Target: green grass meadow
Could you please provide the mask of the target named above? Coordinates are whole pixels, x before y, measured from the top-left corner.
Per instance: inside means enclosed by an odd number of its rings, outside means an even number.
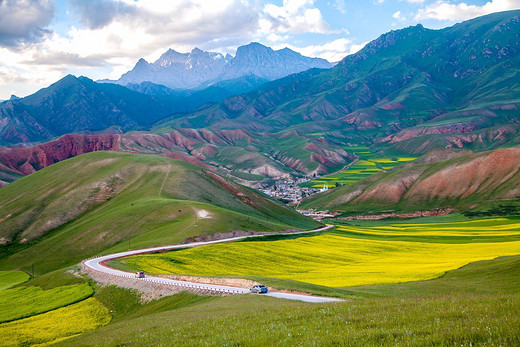
[[[447,271],[455,269],[475,261],[491,259],[501,256],[520,254],[520,218],[492,218],[452,222],[407,223],[367,226],[340,226],[333,230],[316,236],[270,240],[253,240],[249,242],[225,243],[163,253],[135,256],[117,260],[124,265],[153,274],[173,274],[215,277],[260,277],[284,279],[309,283],[321,286],[338,287],[396,283],[432,279],[440,276]]]
[[[271,236],[117,260],[115,264],[129,270],[220,277],[246,277],[275,288],[343,298],[341,303],[313,304],[251,294],[214,297],[183,293],[147,301],[136,291],[98,284],[78,272],[77,262],[90,256],[149,246],[177,243],[190,236],[237,229],[254,230],[312,229],[319,224],[246,188],[203,172],[198,168],[164,158],[98,152],[58,163],[0,189],[0,236],[14,240],[0,247],[0,269],[0,290],[0,346],[58,345],[69,346],[393,346],[457,346],[519,346],[520,340],[520,216],[512,215],[517,209],[499,206],[487,211],[403,220],[343,221],[330,231],[309,235]],[[360,160],[357,174],[372,168],[375,172],[405,161],[398,158],[383,158],[365,148],[356,148]],[[84,168],[76,176],[59,174],[76,167]]]
[[[415,280],[399,283],[334,287],[282,278],[247,276],[273,287],[345,298],[342,303],[312,304],[250,294],[225,297],[212,297],[183,293],[142,303],[138,292],[113,286],[100,286],[93,283],[86,284],[87,279],[73,276],[64,270],[55,271],[26,282],[24,287],[15,287],[3,291],[13,296],[27,289],[43,298],[71,290],[70,304],[27,318],[0,324],[0,331],[19,345],[50,342],[66,346],[118,346],[125,345],[158,346],[178,345],[225,346],[295,345],[308,346],[346,345],[351,346],[410,345],[491,345],[514,346],[520,343],[520,290],[520,254],[472,262],[456,269],[446,271],[430,280]],[[327,247],[332,256],[342,237],[350,243],[380,242],[391,245],[408,244],[454,247],[483,247],[487,244],[510,245],[517,243],[517,217],[470,219],[456,215],[413,219],[408,221],[381,221],[342,226],[317,236],[264,238],[223,245],[260,251],[259,244],[270,243],[273,254],[277,252],[276,242],[288,243],[279,249],[288,253],[287,264],[295,264],[301,260],[288,245],[304,241],[318,250],[318,244],[312,240],[322,237],[340,238]],[[219,259],[202,247],[191,251],[202,253],[225,268]],[[55,319],[63,325],[51,336],[43,327],[52,327]],[[92,293],[90,298],[73,304],[72,296],[88,295],[89,289]],[[32,306],[19,300],[20,308]],[[41,329],[45,334],[28,334]],[[320,254],[325,264],[328,256]],[[77,328],[78,324],[87,328],[82,330]],[[359,236],[352,232],[357,227]],[[401,252],[411,252],[408,247]],[[246,265],[239,259],[240,267]]]
[[[30,277],[27,273],[20,271],[0,271],[0,291],[2,291],[9,288],[22,283],[25,282],[30,279]]]
[[[89,297],[93,294],[92,288],[87,284],[81,285],[63,286],[48,290],[43,290],[42,288],[34,286],[26,287],[19,287],[2,291],[0,299],[0,323],[11,321],[32,316],[46,312],[81,301]]]
[[[357,295],[342,303],[320,304],[311,304],[250,294],[238,296],[206,298],[187,294],[165,298],[143,306],[137,305],[128,310],[127,319],[118,320],[102,328],[65,341],[61,345],[90,346],[116,346],[132,344],[147,346],[164,346],[173,344],[184,346],[198,345],[205,346],[253,346],[268,345],[291,346],[323,346],[338,345],[355,346],[408,345],[420,346],[427,345],[488,345],[515,346],[520,343],[520,316],[516,314],[520,309],[520,256],[513,256],[475,263],[450,272],[438,279],[394,285],[347,288],[342,290]]]
[[[92,297],[94,293],[93,287],[82,278],[73,278],[68,274],[62,271],[44,276],[40,279],[29,280],[30,276],[22,272],[16,271],[0,273],[0,307],[0,346],[26,346],[40,344],[51,344],[105,325],[110,321],[111,317],[107,308],[97,299]],[[36,285],[45,283],[46,289]]]
[[[274,231],[289,229],[313,229],[321,224],[265,197],[253,190],[207,172],[199,167],[175,160],[156,156],[109,152],[94,152],[57,163],[14,182],[0,189],[0,236],[10,241],[0,246],[0,270],[19,269],[40,275],[75,264],[83,259],[99,254],[178,243],[189,237],[238,230]],[[75,172],[75,175],[63,175],[62,172]]]

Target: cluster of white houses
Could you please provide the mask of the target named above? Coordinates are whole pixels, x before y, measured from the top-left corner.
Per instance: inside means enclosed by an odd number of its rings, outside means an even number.
[[[309,181],[309,179],[303,178],[298,179],[278,180],[275,184],[265,189],[262,189],[262,192],[270,196],[280,199],[284,200],[288,203],[293,204],[298,204],[303,198],[316,193],[321,192],[328,189],[328,187],[320,188],[314,188],[300,187],[299,184]]]

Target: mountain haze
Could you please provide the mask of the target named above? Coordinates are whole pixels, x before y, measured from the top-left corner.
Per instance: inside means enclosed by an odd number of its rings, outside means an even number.
[[[85,77],[77,77],[69,75],[52,85],[24,98],[5,102],[0,105],[0,116],[2,120],[0,128],[0,143],[10,143],[40,141],[68,133],[78,133],[91,131],[120,132],[150,124],[171,113],[171,106],[157,100],[150,96],[135,92],[121,86],[110,84],[99,84]],[[111,131],[106,129],[114,127]]]
[[[125,87],[109,83],[97,83],[87,78],[68,75],[52,85],[24,98],[13,98],[0,104],[0,145],[46,141],[65,134],[92,133],[120,133],[135,129],[148,129],[153,123],[174,113],[191,112],[201,105],[218,102],[226,98],[255,88],[268,81],[254,76],[248,76],[221,82],[197,91],[176,91],[165,86],[147,82],[136,84],[129,84]]]

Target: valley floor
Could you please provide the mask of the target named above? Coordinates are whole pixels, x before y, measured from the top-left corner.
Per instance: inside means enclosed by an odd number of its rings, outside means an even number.
[[[85,277],[74,276],[70,269],[53,272],[28,281],[26,275],[19,273],[0,274],[0,281],[5,282],[0,300],[0,330],[7,338],[0,345],[26,345],[51,342],[67,346],[114,346],[134,344],[148,346],[189,345],[223,346],[298,345],[306,346],[317,345],[377,346],[384,345],[489,345],[516,346],[520,343],[520,270],[520,230],[518,217],[469,219],[459,214],[404,221],[356,221],[356,225],[344,225],[318,235],[270,235],[251,240],[119,259],[121,266],[134,266],[156,273],[196,274],[195,270],[202,271],[204,276],[239,276],[277,288],[303,291],[317,295],[343,297],[346,301],[320,304],[285,300],[259,295],[205,296],[184,292],[164,297],[147,298],[136,291],[109,285],[101,285]],[[41,299],[32,302],[23,301],[29,291]],[[57,319],[64,322],[55,329],[51,323]],[[394,271],[411,274],[411,277],[399,277]],[[12,301],[18,303],[16,313],[12,308]],[[262,261],[252,262],[248,255]],[[270,262],[277,263],[277,268],[271,268]],[[386,278],[381,270],[389,272]]]

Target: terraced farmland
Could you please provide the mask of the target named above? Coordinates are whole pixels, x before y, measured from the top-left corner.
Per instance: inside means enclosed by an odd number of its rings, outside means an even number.
[[[95,298],[90,298],[95,293],[88,283],[83,284],[61,286],[46,290],[37,286],[19,287],[0,290],[0,337],[1,335],[0,346],[20,346],[53,343],[105,325],[111,320],[108,310]],[[28,281],[29,277],[26,273],[14,271],[0,273],[0,288],[6,288],[8,284],[15,285]]]
[[[520,241],[520,218],[512,217],[507,218],[494,218],[463,221],[428,223],[411,223],[365,222],[360,225],[343,225],[338,227],[332,234],[354,238],[373,239],[372,240],[429,242],[442,243],[482,243],[516,241]]]
[[[336,231],[318,236],[288,240],[266,241],[256,241],[214,245],[162,254],[136,256],[120,260],[125,264],[152,273],[169,273],[189,275],[212,276],[266,277],[292,280],[333,287],[340,287],[397,283],[431,279],[441,276],[446,272],[476,261],[493,259],[500,256],[520,254],[519,225],[518,220],[500,219],[469,222],[437,223],[397,226],[391,225],[360,228],[340,227]],[[406,240],[384,238],[397,230],[397,236],[406,236]]]
[[[0,342],[0,346],[25,345],[29,345],[47,343],[53,343],[100,327],[107,324],[111,320],[107,310],[96,298],[90,298],[76,304],[68,306],[42,314],[33,316],[29,318],[22,319],[7,323],[0,324],[0,335],[2,339]]]
[[[415,157],[382,157],[377,154],[370,151],[368,147],[356,146],[358,147],[344,147],[347,152],[355,153],[358,156],[359,160],[354,163],[347,169],[330,175],[324,176],[308,182],[304,185],[309,187],[318,188],[323,187],[323,185],[334,186],[337,184],[342,185],[349,185],[382,170],[389,170],[401,164],[415,160]]]
[[[66,286],[57,287],[50,290],[43,290],[39,287],[34,286],[28,287],[20,287],[2,291],[0,299],[0,323],[11,321],[32,316],[49,311],[84,300],[93,294],[92,288],[87,284],[82,285]]]

